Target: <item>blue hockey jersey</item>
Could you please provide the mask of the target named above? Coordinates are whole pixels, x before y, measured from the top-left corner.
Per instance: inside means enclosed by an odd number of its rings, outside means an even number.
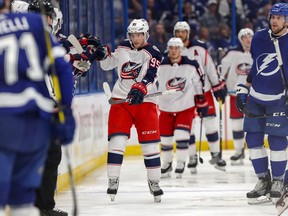
[[[40,114],[43,118],[49,119],[53,110],[53,102],[49,94],[45,81],[45,77],[51,73],[49,64],[42,20],[39,14],[21,13],[9,13],[0,15],[0,114],[6,114],[21,113],[38,110]],[[71,107],[73,82],[71,65],[64,60],[65,50],[59,46],[56,38],[52,35],[49,36],[52,44],[52,53],[55,59],[55,63],[56,73],[59,79],[62,97],[62,105]]]
[[[280,70],[278,65],[278,61],[276,51],[273,42],[273,38],[271,38],[269,29],[264,29],[256,33],[253,38],[251,46],[251,55],[253,59],[253,64],[249,74],[247,78],[247,82],[252,83],[250,91],[250,96],[255,99],[257,103],[264,104],[268,104],[277,103],[283,95],[285,90]],[[288,54],[287,50],[288,44],[288,35],[287,33],[282,36],[278,38],[283,64],[284,73],[286,80],[288,77]]]

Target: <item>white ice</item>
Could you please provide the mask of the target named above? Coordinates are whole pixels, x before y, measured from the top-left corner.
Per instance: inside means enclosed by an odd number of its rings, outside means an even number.
[[[246,193],[254,188],[257,181],[254,171],[248,157],[248,151],[246,151],[246,158],[243,166],[232,166],[229,159],[233,152],[225,150],[223,156],[227,163],[226,172],[215,169],[208,161],[211,153],[207,152],[200,153],[205,162],[198,165],[198,173],[191,175],[187,167],[182,179],[177,179],[173,172],[171,179],[161,179],[160,185],[164,192],[161,203],[154,203],[153,198],[148,189],[146,173],[142,157],[125,157],[124,162],[122,166],[119,189],[114,202],[110,202],[110,197],[106,194],[107,186],[107,175],[105,166],[95,171],[76,186],[78,206],[78,216],[160,216],[205,216],[263,216],[278,215],[274,205],[268,204],[259,206],[247,204]],[[73,205],[71,191],[59,193],[56,197],[57,207],[63,210],[67,210],[72,216]],[[288,215],[288,210],[281,215]],[[174,161],[174,169],[177,163]]]

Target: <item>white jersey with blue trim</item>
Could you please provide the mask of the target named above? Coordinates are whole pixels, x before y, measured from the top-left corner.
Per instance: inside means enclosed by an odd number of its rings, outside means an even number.
[[[284,95],[284,90],[285,90],[281,73],[274,44],[273,43],[273,39],[269,29],[263,29],[263,30],[256,32],[252,40],[251,47],[251,54],[254,61],[250,72],[247,78],[247,82],[252,83],[250,90],[250,96],[260,103],[265,104],[277,101]],[[283,63],[284,75],[287,81],[288,73],[288,54],[287,50],[288,44],[288,35],[286,30],[285,34],[278,38],[279,42],[279,45]]]
[[[199,67],[198,61],[188,59],[186,56],[182,56],[180,62],[172,64],[170,61],[169,57],[165,57],[159,68],[159,76],[158,81],[159,85],[159,89],[161,92],[174,89],[178,91],[175,93],[166,95],[162,95],[159,99],[159,108],[161,111],[172,112],[177,112],[182,111],[195,106],[194,96],[203,94],[203,87],[202,83],[201,78],[198,71]]]
[[[117,66],[118,79],[114,86],[112,93],[112,98],[126,99],[131,87],[135,82],[139,82],[144,81],[147,85],[148,94],[154,93],[158,90],[154,82],[157,80],[158,68],[162,60],[162,56],[160,52],[156,46],[149,44],[147,44],[143,47],[139,49],[134,49],[131,45],[128,40],[123,41],[113,53],[104,60],[100,61],[100,65],[103,70],[111,70]],[[150,102],[157,103],[157,97],[152,97],[150,98],[145,98],[143,102]]]
[[[253,62],[250,52],[245,52],[242,47],[236,47],[238,48],[231,49],[228,51],[222,59],[222,68],[220,76],[225,78],[225,81],[228,91],[231,94],[235,95],[237,86],[239,84],[244,84],[246,83],[246,79],[251,69]]]
[[[195,60],[199,63],[200,69],[205,76],[205,82],[204,86],[205,92],[209,91],[211,90],[211,86],[215,86],[219,84],[219,75],[217,71],[213,60],[211,56],[208,51],[206,44],[204,42],[197,40],[190,40],[188,46],[184,48],[181,54],[181,55],[186,56],[191,60]]]

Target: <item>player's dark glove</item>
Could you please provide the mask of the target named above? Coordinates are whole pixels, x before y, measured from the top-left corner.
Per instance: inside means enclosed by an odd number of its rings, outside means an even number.
[[[204,95],[196,95],[195,98],[195,102],[197,110],[197,112],[200,117],[204,117],[207,116],[208,110],[208,103]]]
[[[143,103],[144,97],[147,93],[147,88],[145,84],[141,82],[137,82],[133,84],[129,93],[128,94],[127,98],[129,102],[130,105],[139,104]]]
[[[215,98],[216,98],[217,101],[221,100],[224,105],[225,101],[225,97],[227,96],[227,89],[226,85],[224,81],[220,81],[218,85],[214,86],[212,86],[212,90]]]
[[[90,68],[91,64],[87,55],[85,54],[87,53],[77,54],[79,53],[73,54],[70,53],[70,61],[72,64],[74,68],[77,72],[83,73],[87,72]]]
[[[236,97],[236,104],[238,111],[242,113],[245,106],[246,105],[249,92],[249,87],[247,87],[247,86],[243,84],[239,84],[238,86],[237,84]]]
[[[95,54],[95,58],[99,61],[103,60],[107,58],[107,56],[110,56],[111,55],[110,48],[109,46],[100,46],[96,49]]]
[[[82,36],[83,37],[78,38],[78,40],[83,48],[85,49],[86,47],[90,45],[95,47],[96,49],[100,46],[102,46],[100,39],[96,36],[93,35],[89,33],[87,33]]]
[[[73,140],[74,135],[75,131],[76,123],[75,125],[75,120],[73,116],[72,109],[70,108],[68,108],[64,110],[65,121],[62,125],[59,121],[55,121],[55,122],[52,126],[52,132],[53,138],[59,140],[62,145],[66,145],[71,143]]]

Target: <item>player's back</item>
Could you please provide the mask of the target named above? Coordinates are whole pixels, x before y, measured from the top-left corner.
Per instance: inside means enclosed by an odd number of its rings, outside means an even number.
[[[46,50],[43,24],[40,16],[35,14],[24,14],[8,13],[0,15],[0,99],[1,97],[0,113],[15,113],[24,112],[28,110],[33,110],[38,109],[50,113],[53,107],[44,78],[46,72],[43,70],[47,51]]]

